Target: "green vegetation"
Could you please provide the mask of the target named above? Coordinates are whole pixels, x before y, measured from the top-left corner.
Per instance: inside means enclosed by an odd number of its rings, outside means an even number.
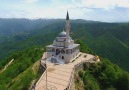
[[[118,66],[116,64],[112,64],[109,60],[105,58],[101,58],[101,62],[97,63],[90,64],[90,66],[86,66],[88,65],[85,63],[83,65],[83,69],[76,73],[75,79],[76,89],[79,90],[129,90],[129,73],[123,70]],[[84,46],[82,47],[86,47],[82,49],[85,50],[89,51],[88,50],[90,49],[86,46],[87,45],[81,44],[81,47]],[[91,53],[91,50],[90,51]]]
[[[83,89],[90,90],[129,90],[129,76],[128,72],[127,72],[122,69],[129,71],[129,64],[128,66],[129,60],[129,23],[106,23],[96,22],[81,20],[72,20],[71,23],[71,36],[75,41],[81,45],[80,50],[83,52],[90,53],[95,55],[96,54],[105,58],[101,58],[101,63],[91,65],[89,69],[84,63],[84,69],[78,73],[77,72],[76,87],[79,90]],[[7,69],[2,72],[0,72],[0,90],[27,90],[31,84],[33,80],[37,80],[40,75],[38,72],[38,60],[40,59],[43,52],[39,49],[31,48],[34,47],[38,47],[40,48],[44,46],[52,43],[52,42],[55,38],[63,29],[65,24],[65,20],[58,20],[54,19],[50,20],[44,19],[33,20],[23,19],[0,19],[0,53],[0,70],[2,70],[8,62],[12,59],[15,59],[12,63]],[[114,64],[110,63],[113,62]],[[119,68],[122,67],[123,69]],[[82,40],[77,40],[80,39]],[[26,49],[29,48],[31,49]],[[109,59],[104,59],[107,58]]]
[[[108,59],[101,58],[102,61],[99,63],[95,64],[91,64],[89,68],[85,65],[87,64],[84,64],[84,69],[78,72],[79,76],[81,79],[84,85],[84,90],[129,90],[129,73],[123,70],[116,65],[111,63]],[[76,81],[76,83],[79,83],[79,81]],[[78,87],[80,87],[79,85]]]
[[[74,42],[80,44],[80,46],[79,50],[82,52],[91,54],[95,55],[95,53],[88,47],[82,42],[83,41],[79,39]]]
[[[81,20],[71,20],[71,36],[74,40],[77,39],[82,39],[83,42],[97,54],[100,56],[107,58],[112,62],[118,65],[124,69],[128,71],[129,71],[129,65],[128,67],[129,59],[129,36],[128,38],[129,32],[129,23],[105,23],[89,21]],[[6,60],[4,59],[13,53],[29,47],[37,46],[42,47],[46,45],[51,44],[53,40],[63,29],[65,24],[65,20],[55,19],[49,19],[51,20],[43,19],[33,20],[21,19],[17,20],[19,19],[5,19],[5,21],[0,19],[0,51],[1,55],[0,56],[0,60]]]
[[[0,73],[0,90],[28,90],[29,86],[30,87],[32,80],[36,80],[35,81],[40,77],[40,74],[38,70],[39,70],[39,61],[42,56],[43,51],[39,48],[40,49],[36,48],[29,48],[31,49],[27,49],[14,54],[7,59],[5,63],[4,61],[0,62],[0,64],[1,65],[3,65],[3,66],[0,67],[3,67],[5,65],[1,64],[2,63],[4,62],[4,64],[10,59],[14,59],[14,60],[8,68],[7,66],[7,69]]]
[[[77,75],[76,83],[76,87],[78,90],[82,89],[89,90],[129,90],[129,74],[116,65],[117,64],[127,70],[128,70],[129,55],[129,44],[128,40],[129,40],[127,36],[129,32],[128,30],[129,30],[128,24],[104,23],[79,23],[75,22],[77,23],[72,23],[72,29],[71,36],[75,39],[82,39],[80,40],[76,40],[76,43],[78,43],[81,45],[80,50],[83,52],[94,54],[98,54],[100,56],[109,58],[110,60],[103,58],[101,58],[101,63],[93,64],[88,68],[84,63],[84,68],[83,70],[78,72]],[[4,58],[4,59],[0,61],[0,70],[2,70],[7,63],[12,59],[14,59],[14,60],[10,66],[4,71],[0,74],[0,90],[27,90],[30,86],[34,79],[35,82],[39,77],[40,75],[38,72],[38,60],[41,58],[43,51],[39,50],[41,49],[33,48],[27,49],[25,48],[32,47],[42,47],[51,43],[52,43],[53,39],[57,36],[60,31],[61,33],[64,24],[63,22],[61,23],[56,23],[44,26],[43,28],[36,30],[31,31],[27,31],[27,33],[24,33],[11,36],[10,37],[9,39],[7,38],[8,41],[4,41],[4,42],[1,40],[0,52],[2,57],[0,57],[0,58]],[[110,61],[117,63],[113,65]],[[10,58],[6,56],[11,55]],[[26,50],[20,51],[23,49],[25,49]],[[124,29],[125,31],[122,30]],[[124,37],[121,36],[123,35]]]
[[[78,38],[82,39],[83,42],[97,54],[100,56],[107,58],[124,69],[128,71],[129,65],[128,67],[129,59],[129,36],[128,38],[129,32],[129,23],[122,24],[116,23],[95,23],[89,24],[89,23],[87,24],[73,24],[72,28],[72,32],[71,34],[74,38]]]

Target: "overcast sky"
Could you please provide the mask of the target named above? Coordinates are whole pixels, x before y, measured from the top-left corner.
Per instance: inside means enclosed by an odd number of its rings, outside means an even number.
[[[114,22],[118,21],[119,22],[129,21],[129,0],[0,0],[0,18],[28,18],[32,19],[39,18],[65,18],[67,10],[69,11],[70,19],[82,19],[99,21]]]

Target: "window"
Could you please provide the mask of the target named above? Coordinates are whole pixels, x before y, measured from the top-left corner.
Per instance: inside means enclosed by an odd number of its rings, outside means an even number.
[[[62,49],[61,52],[62,53],[64,54],[65,52],[66,51]]]
[[[60,52],[60,50],[58,49],[56,49],[56,54],[57,56]]]
[[[64,56],[62,56],[62,59],[64,59]]]

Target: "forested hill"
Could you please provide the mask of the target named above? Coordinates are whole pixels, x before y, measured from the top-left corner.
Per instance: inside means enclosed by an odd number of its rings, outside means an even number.
[[[44,26],[55,23],[61,23],[63,22],[64,24],[65,20],[63,19],[41,19],[43,18],[39,19],[31,19],[33,20],[23,18],[19,19],[15,18],[10,18],[6,19],[0,18],[0,35],[13,35],[11,34],[15,35],[13,34],[24,33],[25,31],[27,31],[25,32],[30,31],[43,28]],[[79,19],[77,20],[72,20],[72,22],[81,23],[99,23],[96,21],[88,21]]]
[[[44,51],[44,47],[41,48],[37,46],[34,46],[36,47],[25,49],[23,50],[13,54],[6,59],[1,61],[0,64],[0,90],[26,90],[30,89],[33,84],[38,81],[38,80],[42,74],[40,68],[39,69],[40,65],[39,62],[40,62],[42,55]],[[108,59],[102,58],[101,57],[101,62],[95,64],[91,64],[90,67],[91,68],[87,68],[85,64],[83,69],[77,73],[75,71],[75,84],[76,90],[129,90],[129,73],[125,71],[118,66],[114,64],[111,63]],[[85,53],[95,54],[95,52],[90,49],[90,48],[86,46],[84,42],[80,40],[76,40],[76,43],[79,43],[81,47],[80,48],[81,52],[87,52]],[[4,70],[4,68],[9,62],[9,61],[13,59],[13,60]]]
[[[26,19],[22,18],[22,19],[13,18],[3,19],[5,18],[0,18],[0,49],[0,60],[4,59],[6,57],[11,54],[11,53],[21,49],[26,48],[33,44],[33,45],[37,44],[38,45],[45,44],[42,42],[45,42],[47,44],[44,40],[46,38],[42,38],[45,36],[43,35],[48,36],[47,34],[51,34],[50,36],[53,36],[51,35],[60,31],[63,30],[65,24],[65,20],[63,19],[32,19],[34,20]],[[99,23],[96,21],[97,22],[92,21],[88,21],[79,19],[80,20],[73,20],[70,22],[83,23]],[[50,37],[53,41],[53,38],[49,36],[47,41],[49,41]],[[31,39],[31,38],[35,39],[39,38],[38,41],[36,40],[35,41]],[[53,27],[48,27],[51,26]]]
[[[99,55],[103,57],[108,58],[112,61],[111,62],[115,63],[125,69],[129,71],[129,65],[128,67],[129,61],[129,23],[106,23],[90,21],[80,20],[71,20],[71,36],[74,40],[78,39],[82,39],[84,43]],[[65,24],[65,20],[61,19],[55,19],[49,20],[45,19],[31,20],[25,20],[27,19],[20,20],[19,18],[19,21],[14,19],[15,23],[11,22],[11,23],[6,23],[8,22],[8,18],[5,24],[3,24],[1,20],[0,18],[0,21],[2,24],[0,24],[0,34],[0,58],[1,60],[4,59],[13,53],[13,52],[22,50],[23,49],[34,46],[39,46],[41,47],[52,43],[52,42],[58,34],[62,31],[63,31]],[[20,31],[19,29],[18,25],[21,26]],[[8,26],[8,29],[4,29],[5,27],[7,28]],[[9,33],[5,33],[6,30]],[[28,23],[31,22],[31,25]],[[13,28],[11,27],[12,25],[13,27]],[[10,22],[10,18],[9,21]],[[2,29],[1,27],[2,25]]]
[[[79,72],[75,72],[75,86],[76,90],[129,90],[129,73],[123,70],[118,66],[115,64],[111,63],[108,59],[100,57],[100,59],[101,61],[97,63],[93,63],[89,65],[89,68],[86,63],[83,63],[83,67]],[[89,53],[94,55],[96,53],[90,49],[90,48],[85,45],[83,41],[79,40],[76,40],[76,42],[80,44],[80,51],[83,52]]]

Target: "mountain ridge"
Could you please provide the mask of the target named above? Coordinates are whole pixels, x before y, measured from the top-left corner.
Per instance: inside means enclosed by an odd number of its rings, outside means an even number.
[[[36,82],[39,78],[41,75],[41,73],[39,73],[39,61],[41,58],[44,51],[44,49],[42,49],[39,47],[34,47],[32,48],[26,49],[24,50],[13,54],[12,56],[8,57],[8,63],[11,59],[9,58],[14,58],[14,62],[4,71],[1,73],[0,74],[0,90],[15,90],[13,89],[22,90],[27,90],[31,87],[33,83],[31,82]],[[122,89],[127,90],[129,89],[127,81],[128,83],[129,81],[129,73],[123,70],[118,66],[115,64],[113,64],[107,59],[100,57],[101,62],[99,63],[93,64],[92,63],[88,69],[84,62],[83,67],[85,68],[82,68],[82,70],[75,74],[78,76],[75,76],[75,84],[76,90],[80,90],[80,88],[84,88],[82,90],[88,89],[95,90],[102,90],[106,89],[111,90],[113,89],[122,90]],[[92,54],[95,54],[94,50],[93,52],[89,47],[88,48],[82,40],[76,40],[76,43],[78,43],[82,46],[80,46],[80,51]],[[82,83],[80,86],[80,82],[82,81]],[[0,64],[1,66],[1,61]],[[35,74],[34,72],[35,69]],[[125,83],[122,82],[124,81]],[[84,86],[81,86],[82,85]]]
[[[99,23],[84,23],[83,21],[81,24],[79,20],[79,22],[71,21],[71,36],[75,39],[77,39],[82,38],[83,42],[87,45],[98,54],[103,57],[109,58],[113,63],[117,63],[117,62],[121,61],[120,66],[127,70],[129,68],[127,64],[129,60],[128,53],[129,51],[127,47],[129,46],[129,36],[128,38],[129,32],[129,23]],[[27,32],[23,31],[23,33],[15,34],[8,36],[4,38],[4,36],[1,36],[3,40],[3,41],[0,42],[1,46],[0,47],[0,51],[1,55],[0,58],[3,59],[9,55],[14,52],[19,51],[25,48],[27,48],[31,46],[41,46],[39,47],[46,45],[51,44],[55,37],[62,31],[63,31],[65,21],[62,20],[61,22],[57,20],[57,21],[50,22],[42,26],[43,23],[38,26],[34,27],[34,28],[38,27],[38,29],[28,30]],[[123,52],[125,53],[122,53]]]

